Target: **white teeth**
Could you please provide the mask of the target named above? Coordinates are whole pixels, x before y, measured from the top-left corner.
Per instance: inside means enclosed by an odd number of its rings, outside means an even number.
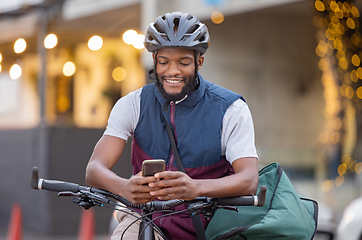
[[[175,80],[165,79],[167,82],[172,83],[179,83],[183,80]]]

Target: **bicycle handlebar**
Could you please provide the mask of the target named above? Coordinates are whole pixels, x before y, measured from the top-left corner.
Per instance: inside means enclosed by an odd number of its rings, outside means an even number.
[[[178,199],[165,201],[153,201],[143,204],[137,205],[130,202],[125,198],[107,191],[90,187],[81,186],[77,184],[68,182],[53,180],[48,180],[39,178],[38,169],[37,167],[33,167],[31,181],[31,188],[38,190],[46,190],[58,192],[58,196],[76,196],[80,197],[81,194],[85,194],[88,199],[92,199],[92,202],[88,203],[92,206],[87,205],[88,208],[95,205],[93,201],[100,202],[105,202],[109,203],[109,200],[105,197],[111,197],[119,201],[128,207],[140,209],[169,210],[186,202],[187,201]],[[261,186],[258,196],[245,196],[222,198],[215,198],[199,197],[193,200],[187,202],[199,202],[197,201],[212,203],[223,206],[227,205],[232,206],[257,206],[261,207],[264,205],[266,198],[266,186]],[[197,209],[197,206],[193,206],[194,209]]]

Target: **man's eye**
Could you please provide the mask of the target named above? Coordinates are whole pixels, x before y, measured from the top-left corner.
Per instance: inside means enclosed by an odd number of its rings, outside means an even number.
[[[157,62],[162,65],[169,63],[167,62],[159,62],[161,61]]]
[[[189,62],[182,62],[179,64],[186,66],[192,64]]]

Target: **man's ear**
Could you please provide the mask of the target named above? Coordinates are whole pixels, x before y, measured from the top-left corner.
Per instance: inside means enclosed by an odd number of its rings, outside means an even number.
[[[156,55],[153,51],[152,56],[153,60],[155,60]]]
[[[202,67],[204,62],[204,56],[202,55],[200,56],[199,56],[197,60],[198,62],[198,69],[199,71]]]

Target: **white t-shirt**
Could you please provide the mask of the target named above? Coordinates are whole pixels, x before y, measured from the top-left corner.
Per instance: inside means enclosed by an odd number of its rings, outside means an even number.
[[[221,140],[222,154],[225,155],[227,160],[231,163],[237,159],[245,157],[253,157],[258,158],[255,146],[254,128],[251,113],[246,103],[240,99],[237,99],[227,110],[224,115],[221,133]],[[107,127],[104,133],[106,135],[117,137],[127,141],[129,137],[132,137],[138,122],[140,111],[140,101],[142,89],[135,90],[137,91],[132,92],[118,100],[112,110],[109,118]]]

